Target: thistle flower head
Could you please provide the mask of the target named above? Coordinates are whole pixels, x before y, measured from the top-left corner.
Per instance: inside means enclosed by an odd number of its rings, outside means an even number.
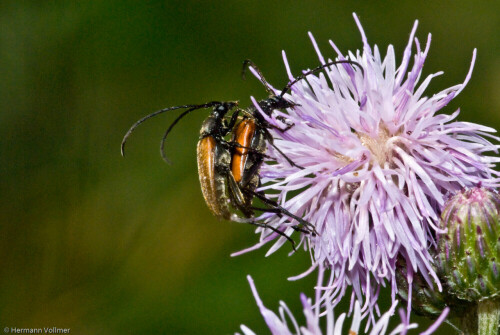
[[[308,242],[314,264],[308,272],[317,267],[329,269],[331,275],[322,297],[335,305],[351,285],[356,299],[366,303],[370,310],[375,306],[380,286],[390,283],[394,300],[396,295],[395,264],[398,257],[404,258],[408,266],[408,279],[415,272],[421,272],[427,282],[440,284],[431,266],[432,259],[427,249],[435,246],[435,232],[444,232],[439,227],[439,216],[448,193],[480,183],[488,187],[499,186],[498,174],[493,168],[498,159],[483,154],[498,148],[484,137],[499,139],[490,135],[494,129],[480,125],[456,120],[459,110],[450,115],[438,112],[461,92],[470,78],[476,54],[474,49],[471,67],[463,83],[429,96],[423,94],[431,80],[442,72],[422,77],[422,69],[429,50],[431,35],[424,50],[415,36],[416,22],[399,66],[397,66],[394,48],[390,44],[383,59],[377,46],[371,47],[356,16],[363,43],[363,50],[345,55],[330,41],[338,60],[349,59],[358,62],[362,69],[347,63],[330,66],[318,75],[311,75],[295,84],[284,97],[296,105],[285,112],[276,110],[271,116],[261,113],[275,128],[271,128],[274,144],[303,170],[294,166],[269,144],[267,154],[270,158],[261,171],[262,191],[272,191],[267,196],[275,198],[284,208],[314,225],[319,235],[302,235],[302,242]],[[293,233],[288,217],[264,213],[260,219],[289,235]],[[287,241],[269,229],[258,228],[262,235],[258,247],[278,238],[269,255]],[[323,65],[331,60],[324,58],[311,35],[314,47]],[[293,77],[284,53],[284,63],[291,81]],[[411,66],[412,45],[417,49]],[[291,125],[287,131],[279,131]]]

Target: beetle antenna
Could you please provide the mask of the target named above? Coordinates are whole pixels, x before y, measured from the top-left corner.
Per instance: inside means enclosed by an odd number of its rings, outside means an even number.
[[[222,102],[214,101],[199,105],[188,105],[176,106],[163,109],[157,111],[145,116],[133,124],[127,132],[123,138],[121,144],[121,155],[124,156],[125,154],[125,145],[128,139],[134,130],[141,124],[145,121],[151,118],[168,111],[180,109],[185,108],[189,108],[189,111],[193,111],[193,110],[211,107],[221,103]],[[188,113],[185,112],[181,115],[183,116]],[[178,120],[174,121],[178,123]]]
[[[279,97],[283,98],[284,94],[288,92],[292,86],[301,80],[305,79],[308,75],[313,74],[324,69],[325,68],[333,65],[342,64],[348,64],[355,65],[360,68],[361,71],[364,76],[364,72],[363,68],[358,62],[350,60],[340,60],[338,61],[334,61],[326,63],[306,72],[305,72],[301,75],[297,77],[292,81],[287,84],[281,92],[279,96]]]
[[[263,83],[266,89],[270,95],[274,95],[274,93],[271,87],[260,70],[254,62],[249,59],[246,59],[243,63],[242,73],[242,77],[244,81],[246,78],[246,71],[248,67],[251,67],[258,73],[260,81]]]
[[[171,164],[171,162],[167,157],[164,149],[165,145],[165,142],[168,135],[175,125],[186,115],[195,110],[202,108],[210,107],[211,106],[208,106],[204,107],[194,107],[190,108],[179,115],[171,124],[164,134],[161,141],[160,146],[160,153],[162,158],[166,163]]]

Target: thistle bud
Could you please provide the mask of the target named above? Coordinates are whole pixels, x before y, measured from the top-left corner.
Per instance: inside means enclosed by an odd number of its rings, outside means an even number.
[[[438,274],[448,287],[448,292],[458,298],[473,302],[490,299],[500,295],[500,277],[498,265],[500,258],[500,230],[499,221],[500,197],[496,191],[480,187],[465,189],[453,196],[445,205],[442,215],[441,226],[448,231],[438,237],[438,255],[436,263]]]

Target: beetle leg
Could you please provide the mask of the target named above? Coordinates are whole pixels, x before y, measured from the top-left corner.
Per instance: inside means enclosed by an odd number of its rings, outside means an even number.
[[[239,109],[232,114],[232,115],[229,122],[230,123],[224,122],[224,133],[231,131],[235,124],[239,116],[241,110]]]
[[[319,235],[315,229],[314,225],[291,213],[289,211],[282,207],[276,202],[272,200],[267,198],[264,194],[248,189],[244,189],[244,191],[249,193],[255,196],[265,203],[267,205],[276,209],[280,210],[281,213],[289,217],[298,221],[300,225],[304,226],[309,228],[308,233],[312,233],[313,236]],[[302,227],[297,227],[300,228]]]
[[[275,118],[283,122],[286,126],[285,128],[281,128],[276,126],[273,126],[273,128],[281,132],[285,132],[289,130],[290,129],[296,125],[294,123],[290,123],[286,118],[280,115]]]
[[[242,211],[245,216],[249,217],[253,217],[253,211],[251,210],[250,203],[248,203],[248,199],[242,191],[235,179],[234,176],[230,170],[226,168],[224,171],[226,178],[228,182],[228,187],[232,195],[231,199],[234,203],[235,207]]]
[[[245,215],[250,214],[249,217],[253,216],[253,207],[249,206],[244,195],[242,191],[231,172],[227,170],[227,179],[229,182],[229,188],[233,195],[232,199],[236,202],[236,207],[242,211]],[[295,243],[291,237],[287,235],[283,232],[274,227],[271,226],[264,223],[260,223],[255,221],[250,222],[250,224],[269,229],[278,234],[286,238],[292,245],[293,250],[296,251]],[[268,208],[263,211],[270,211]]]
[[[298,168],[303,170],[305,168],[295,163],[282,151],[274,144],[274,139],[267,129],[265,129],[264,136],[265,136],[267,141],[269,142],[271,146],[277,150],[287,161],[290,165]]]
[[[304,170],[302,169],[306,169],[305,168],[295,163],[282,151],[272,142],[270,142],[271,146],[277,150],[287,161],[290,165],[298,168]]]
[[[262,158],[261,158],[254,162],[253,162],[252,166],[248,169],[248,171],[244,173],[240,182],[241,187],[246,188],[244,189],[248,188],[248,183],[252,182],[252,178],[254,178],[254,176],[258,175],[258,172],[262,164]],[[258,183],[259,182],[255,182],[253,187],[256,187]],[[260,183],[260,177],[258,180],[259,180]]]
[[[274,213],[279,217],[282,217],[283,215],[282,210],[278,208],[263,208],[251,206],[253,207],[251,207],[253,210],[265,212]],[[310,231],[304,228],[303,228],[296,225],[290,227],[296,231],[301,232],[307,234],[311,233],[310,232]]]
[[[268,225],[264,223],[260,223],[255,221],[249,222],[249,223],[260,227],[269,229],[281,236],[285,237],[292,245],[292,249],[296,252],[296,246],[295,242],[291,237],[287,235],[282,231],[272,226]]]
[[[230,148],[234,148],[235,147],[244,149],[248,150],[248,153],[256,154],[266,158],[271,159],[271,157],[270,156],[263,153],[259,150],[251,147],[247,147],[240,144],[237,142],[231,141],[224,144],[227,144]]]

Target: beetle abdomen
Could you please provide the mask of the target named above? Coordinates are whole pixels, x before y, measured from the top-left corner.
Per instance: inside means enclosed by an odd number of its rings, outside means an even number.
[[[199,176],[202,193],[207,205],[212,213],[219,218],[230,219],[231,215],[229,205],[230,201],[227,195],[227,187],[225,179],[217,168],[218,161],[221,157],[221,148],[213,137],[208,136],[203,138],[198,142],[197,151],[198,172]]]
[[[256,126],[254,120],[249,119],[245,119],[238,124],[234,132],[233,137],[233,141],[242,147],[235,147],[232,159],[231,166],[231,171],[235,179],[238,183],[242,180],[245,169],[246,163],[248,156],[248,150],[247,148],[251,147],[255,132]]]

